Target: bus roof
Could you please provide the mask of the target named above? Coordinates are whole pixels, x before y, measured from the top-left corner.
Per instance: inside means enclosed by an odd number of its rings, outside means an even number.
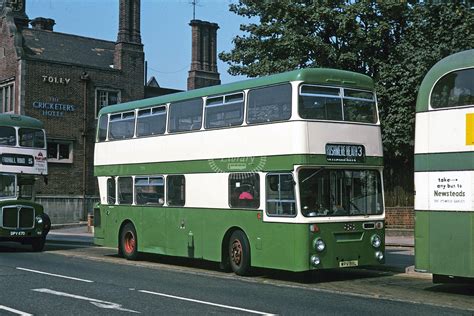
[[[374,90],[374,85],[373,80],[368,76],[353,72],[335,69],[319,68],[308,68],[272,75],[221,85],[214,86],[188,91],[166,95],[158,97],[123,103],[105,107],[100,111],[100,115],[109,113],[120,112],[137,108],[141,108],[169,103],[192,98],[224,94],[258,87],[293,81],[302,81],[315,84],[330,85],[334,85],[351,88],[355,88],[367,90]]]
[[[39,120],[28,116],[19,115],[15,114],[0,114],[0,126],[15,126],[25,128],[34,128],[43,129],[44,127],[43,123]]]
[[[416,112],[423,112],[428,111],[429,105],[429,101],[431,90],[437,81],[446,74],[452,71],[466,68],[470,68],[474,67],[474,49],[472,49],[453,54],[442,59],[433,66],[428,72],[425,76],[421,84],[418,95],[416,105]]]

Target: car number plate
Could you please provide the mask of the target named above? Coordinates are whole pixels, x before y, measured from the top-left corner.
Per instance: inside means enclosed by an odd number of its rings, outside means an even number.
[[[339,267],[343,268],[348,267],[353,267],[358,266],[358,260],[352,260],[350,261],[343,261],[339,262]]]
[[[11,231],[10,234],[10,236],[25,236],[26,234],[26,232],[24,231]]]

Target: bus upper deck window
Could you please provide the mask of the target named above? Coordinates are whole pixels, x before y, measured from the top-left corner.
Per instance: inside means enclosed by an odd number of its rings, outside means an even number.
[[[16,133],[15,128],[11,127],[2,126],[1,128],[0,126],[0,145],[5,146],[15,146],[16,144]]]
[[[301,87],[299,99],[299,115],[304,119],[338,120],[343,120],[342,109],[342,104],[340,88],[327,87],[307,85],[302,85]]]
[[[99,120],[98,131],[98,141],[101,142],[105,141],[106,139],[107,134],[108,116],[106,115],[102,115]]]
[[[344,89],[344,97],[343,101],[344,107],[344,120],[349,121],[367,123],[377,123],[377,112],[374,94],[371,92],[359,90]]]
[[[19,142],[20,146],[24,147],[39,148],[45,148],[45,136],[43,131],[39,129],[20,128],[19,131]]]
[[[440,108],[457,107],[459,106],[474,105],[474,69],[466,69],[464,70],[455,71],[447,74],[438,81],[434,87],[430,99],[431,107],[435,109]]]
[[[291,116],[292,88],[290,84],[281,84],[283,85],[278,85],[255,89],[250,90],[248,94],[248,98],[247,123],[252,124],[288,120]]]
[[[170,105],[169,116],[169,132],[179,132],[197,130],[201,129],[202,121],[202,99],[198,98],[200,99],[195,99],[173,103]]]
[[[164,134],[166,129],[166,118],[167,114],[165,106],[161,106],[152,108],[140,110],[138,111],[137,124],[137,137],[153,135],[157,135]]]
[[[135,112],[127,112],[121,113],[111,115],[109,125],[108,136],[109,140],[119,139],[123,139],[132,138],[134,134],[135,124]]]
[[[237,93],[224,96],[214,97],[208,98],[206,102],[205,115],[205,129],[241,125],[243,121],[244,105],[244,98],[243,93]]]

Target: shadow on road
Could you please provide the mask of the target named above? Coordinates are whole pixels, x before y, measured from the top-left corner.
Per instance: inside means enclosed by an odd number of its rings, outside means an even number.
[[[273,269],[253,268],[250,276],[259,278],[300,283],[305,284],[330,282],[372,278],[394,275],[394,273],[376,270],[347,268],[349,269],[332,269],[320,271],[294,272]],[[219,263],[198,259],[168,256],[153,254],[140,254],[139,259],[140,262],[161,264],[176,267],[182,267],[212,272],[224,273]],[[106,257],[120,258],[119,254],[110,254]]]
[[[463,295],[474,298],[474,285],[473,283],[469,284],[458,284],[454,283],[452,284],[443,284],[435,285],[432,287],[426,289],[427,291],[439,293],[445,293],[450,294]]]
[[[32,249],[31,245],[12,242],[1,242],[0,245],[0,253],[23,253],[34,252]],[[70,244],[49,244],[47,242],[43,251],[65,250],[69,249],[82,248],[85,246]]]

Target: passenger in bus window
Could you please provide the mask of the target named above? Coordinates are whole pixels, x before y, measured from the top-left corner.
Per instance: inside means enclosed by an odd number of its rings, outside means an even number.
[[[239,200],[253,200],[254,198],[252,193],[251,192],[253,191],[250,185],[243,185],[241,191],[241,192],[239,196]]]

